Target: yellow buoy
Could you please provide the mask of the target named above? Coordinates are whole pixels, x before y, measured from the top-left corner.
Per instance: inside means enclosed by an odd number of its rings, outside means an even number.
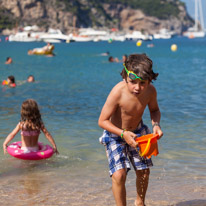
[[[138,47],[142,45],[142,40],[138,40],[136,44]]]
[[[177,51],[177,45],[176,44],[172,44],[171,46],[171,50],[174,52]]]

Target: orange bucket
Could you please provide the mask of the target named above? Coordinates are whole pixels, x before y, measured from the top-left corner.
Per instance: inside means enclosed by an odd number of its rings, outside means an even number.
[[[148,135],[144,135],[140,137],[136,138],[136,142],[138,142],[140,156],[147,157],[147,158],[151,158],[152,155],[157,156],[159,154],[158,150],[158,146],[157,141],[159,137],[159,135],[157,134],[146,134]]]

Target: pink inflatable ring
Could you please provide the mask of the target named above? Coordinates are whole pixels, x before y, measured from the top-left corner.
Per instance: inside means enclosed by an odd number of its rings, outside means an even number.
[[[39,150],[35,152],[31,151],[25,151],[21,149],[21,141],[17,142],[15,142],[9,145],[7,148],[8,153],[12,156],[20,159],[29,160],[37,160],[50,158],[53,154],[54,153],[52,147],[48,145],[44,145],[44,144],[40,142],[38,143],[39,147]]]

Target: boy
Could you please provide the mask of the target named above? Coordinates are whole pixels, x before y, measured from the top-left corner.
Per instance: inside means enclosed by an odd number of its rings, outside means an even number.
[[[163,133],[160,127],[160,118],[161,116],[157,101],[157,95],[155,87],[151,84],[152,80],[156,80],[158,74],[153,72],[152,67],[152,61],[144,54],[133,54],[128,57],[124,65],[124,68],[121,73],[123,80],[114,87],[110,93],[102,109],[98,123],[104,130],[102,137],[100,137],[100,142],[106,146],[106,151],[109,163],[110,172],[110,176],[112,176],[112,189],[117,206],[126,206],[126,190],[125,185],[127,172],[130,170],[130,163],[132,164],[135,170],[137,179],[136,178],[137,197],[135,203],[136,206],[144,206],[146,192],[149,179],[149,167],[152,166],[152,161],[153,160],[141,157],[137,151],[138,145],[134,140],[139,136],[150,133],[149,128],[143,124],[142,118],[144,110],[148,106],[150,113],[153,129],[153,133],[158,134],[160,138],[163,134]]]

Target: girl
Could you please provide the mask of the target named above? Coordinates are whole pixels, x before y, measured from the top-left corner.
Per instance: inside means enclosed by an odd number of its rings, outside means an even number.
[[[41,115],[39,110],[38,105],[35,100],[31,99],[28,99],[22,103],[21,110],[21,119],[14,130],[8,135],[3,144],[4,154],[6,154],[7,150],[8,144],[15,136],[21,129],[21,143],[22,141],[21,149],[25,151],[39,151],[38,142],[41,129],[42,131],[50,143],[52,144],[54,153],[59,154],[54,140],[50,133],[47,130],[41,118]]]

